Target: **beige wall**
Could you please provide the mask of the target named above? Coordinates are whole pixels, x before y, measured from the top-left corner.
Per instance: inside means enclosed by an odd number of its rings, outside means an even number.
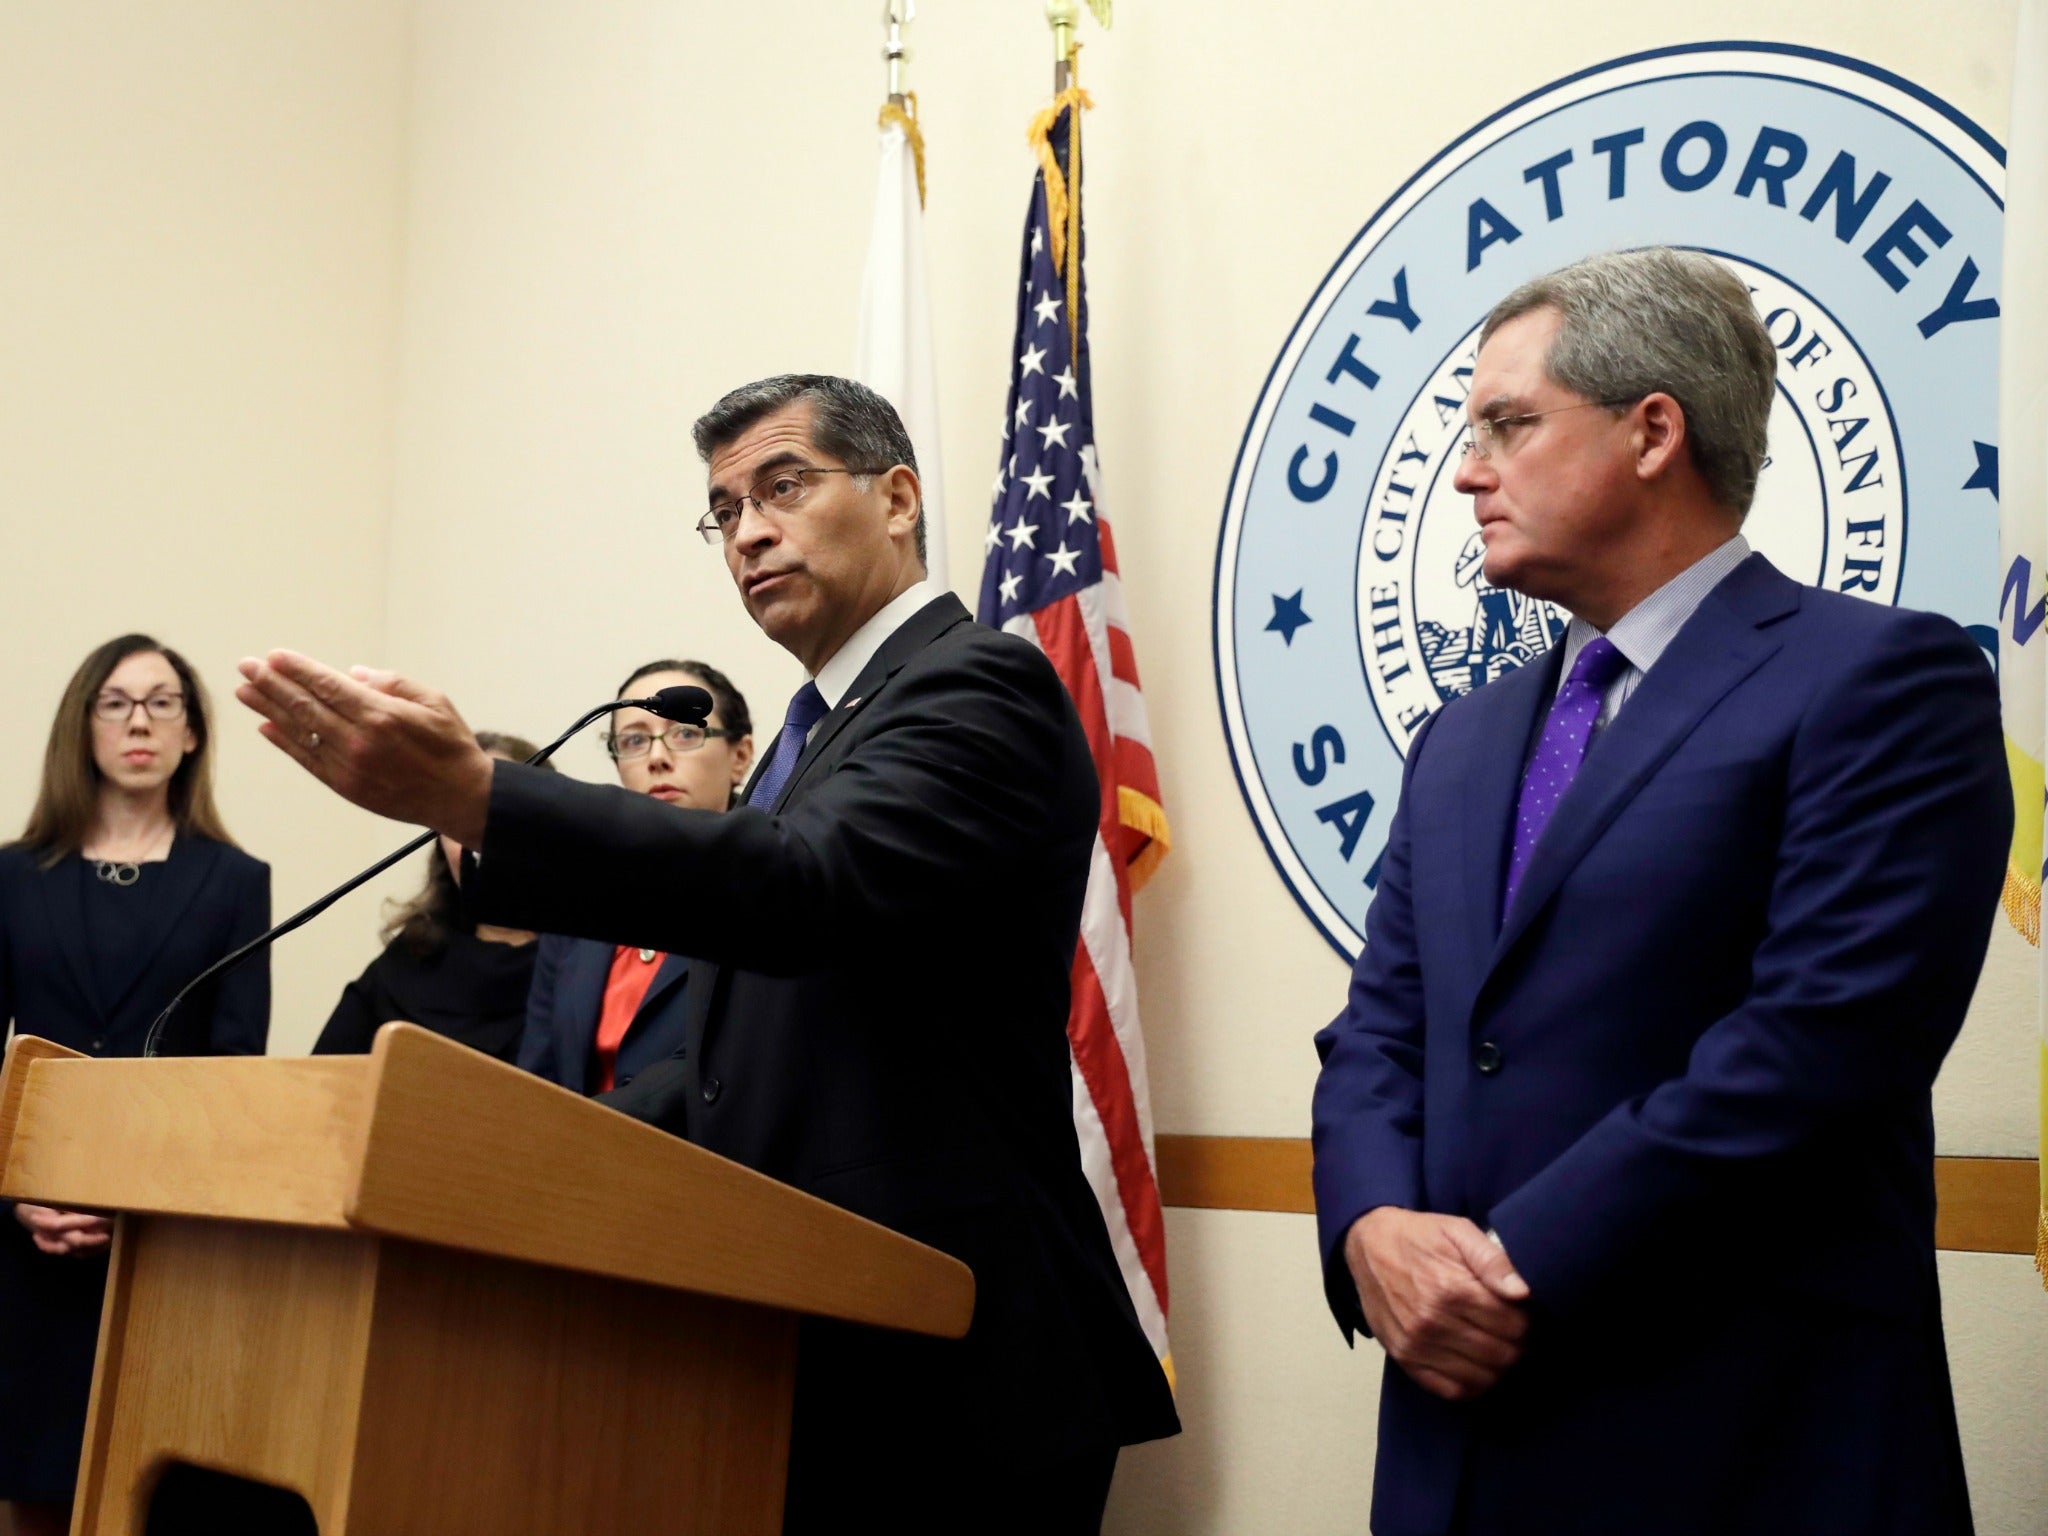
[[[409,11],[400,0],[293,6],[190,0],[174,5],[0,3],[0,545],[9,579],[0,620],[7,665],[0,669],[0,835],[13,836],[32,804],[46,730],[65,680],[91,647],[126,630],[148,630],[192,659],[215,698],[220,804],[236,838],[274,867],[274,906],[282,916],[398,836],[334,803],[259,739],[230,695],[238,656],[285,642],[348,658],[378,651],[383,631]],[[301,1048],[369,952],[370,896],[286,944],[276,954],[273,1047]]]
[[[0,8],[0,208],[28,207],[0,247],[0,391],[0,464],[30,463],[29,496],[5,486],[9,541],[38,588],[6,618],[27,664],[0,682],[5,718],[41,723],[75,654],[136,610],[198,651],[218,687],[238,652],[284,639],[338,660],[382,660],[449,689],[474,724],[548,735],[640,659],[681,650],[727,667],[771,729],[799,672],[750,629],[712,553],[689,530],[702,490],[687,423],[725,387],[770,371],[847,365],[872,180],[879,8],[865,3],[501,0],[278,6]],[[1723,5],[1696,28],[1611,0],[1466,4],[1455,20],[1389,3],[1130,0],[1085,52],[1097,421],[1177,851],[1139,904],[1139,964],[1159,1128],[1207,1134],[1303,1135],[1314,1060],[1307,1038],[1340,1004],[1345,972],[1273,873],[1236,793],[1216,714],[1208,622],[1215,535],[1233,454],[1272,356],[1329,263],[1389,189],[1487,111],[1576,67],[1637,48],[1710,36],[1774,37],[1848,50],[1903,73],[2003,131],[2013,4]],[[1128,1532],[1360,1532],[1369,1488],[1377,1351],[1345,1351],[1322,1309],[1307,1218],[1176,1210],[1168,1227],[1186,1435],[1127,1457],[1110,1525]],[[1036,0],[929,0],[912,66],[931,146],[928,227],[958,585],[973,588],[1007,366],[1017,239],[1030,172],[1022,128],[1047,94],[1046,38]],[[1984,1532],[2037,1533],[2048,1525],[2048,1299],[2022,1258],[1947,1255],[1942,1263],[1965,1434]],[[2001,934],[1993,975],[1940,1087],[1943,1150],[2024,1154],[2034,1148],[2031,953]],[[326,803],[240,730],[224,755],[230,812],[289,892],[309,892],[391,835]],[[363,898],[280,957],[279,1047],[301,1047],[334,990],[371,950]],[[105,520],[198,533],[170,607],[139,576],[93,575]],[[33,742],[0,761],[0,812],[25,805]],[[606,775],[589,741],[563,753],[569,772]]]

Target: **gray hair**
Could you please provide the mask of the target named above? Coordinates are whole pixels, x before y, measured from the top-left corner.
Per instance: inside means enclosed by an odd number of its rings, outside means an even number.
[[[1524,283],[1493,308],[1480,331],[1481,346],[1502,324],[1534,310],[1553,308],[1563,321],[1548,350],[1544,366],[1550,380],[1590,400],[1634,402],[1655,391],[1671,395],[1683,410],[1693,463],[1716,501],[1742,518],[1750,508],[1766,453],[1768,419],[1775,392],[1776,352],[1744,284],[1730,269],[1705,254],[1663,246],[1594,256]]]
[[[786,374],[759,380],[730,391],[693,424],[693,438],[699,454],[707,463],[716,451],[730,444],[763,417],[806,401],[812,406],[811,445],[851,466],[877,471],[901,465],[917,471],[914,447],[898,413],[886,398],[858,381],[830,375]],[[920,496],[914,543],[920,563],[928,563],[924,507]]]

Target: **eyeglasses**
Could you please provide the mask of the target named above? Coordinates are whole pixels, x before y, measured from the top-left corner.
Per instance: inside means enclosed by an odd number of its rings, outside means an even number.
[[[185,714],[185,698],[182,692],[155,692],[145,698],[135,698],[116,689],[97,694],[93,704],[93,714],[99,720],[111,722],[125,722],[131,719],[136,708],[142,708],[151,720],[162,722],[177,720]]]
[[[827,468],[804,466],[788,466],[766,475],[746,493],[735,500],[714,505],[698,521],[696,528],[707,543],[729,542],[735,535],[742,519],[745,504],[751,500],[763,512],[787,513],[800,506],[813,487],[815,477],[830,474],[868,475],[886,473],[886,470],[847,467]]]
[[[648,755],[657,739],[665,742],[671,751],[677,754],[696,751],[710,738],[734,740],[738,733],[722,728],[709,728],[683,723],[673,723],[657,737],[654,733],[640,729],[628,729],[606,737],[606,750],[615,761],[634,760]]]
[[[1506,451],[1512,430],[1550,415],[1590,408],[1613,408],[1634,404],[1637,397],[1589,401],[1543,411],[1480,419],[1472,423],[1471,435],[1461,449],[1461,458],[1489,460],[1496,451]]]

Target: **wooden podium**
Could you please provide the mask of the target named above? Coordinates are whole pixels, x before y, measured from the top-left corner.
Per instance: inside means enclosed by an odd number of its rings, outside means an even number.
[[[141,1536],[157,1477],[178,1462],[287,1488],[306,1499],[322,1536],[595,1536],[778,1532],[781,1520],[799,1316],[808,1314],[953,1338],[966,1332],[975,1294],[969,1269],[948,1256],[415,1026],[384,1027],[369,1057],[90,1060],[30,1036],[11,1042],[0,1078],[0,1195],[47,1205],[118,1212],[81,1468],[73,1536]]]

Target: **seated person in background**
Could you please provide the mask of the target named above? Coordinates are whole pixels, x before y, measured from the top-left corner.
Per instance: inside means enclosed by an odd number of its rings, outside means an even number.
[[[313,1048],[313,1054],[367,1054],[377,1029],[392,1020],[414,1023],[501,1060],[511,1061],[517,1053],[536,953],[532,932],[469,923],[458,896],[460,850],[444,837],[428,853],[427,879],[420,893],[391,912],[382,934],[386,947],[357,980],[348,984]],[[537,749],[518,736],[478,731],[475,740],[492,758],[521,762]]]
[[[630,1079],[641,1066],[673,1056],[684,1045],[687,957],[646,949],[550,935],[541,939],[527,1004],[525,1034],[517,1055],[520,1067],[578,1092],[598,1094]],[[645,696],[668,686],[696,685],[709,691],[715,704],[704,729],[672,723],[636,708],[615,714],[606,744],[624,788],[676,805],[718,810],[731,808],[754,760],[750,718],[745,700],[723,672],[698,661],[659,660],[641,666],[626,679],[614,697]]]

